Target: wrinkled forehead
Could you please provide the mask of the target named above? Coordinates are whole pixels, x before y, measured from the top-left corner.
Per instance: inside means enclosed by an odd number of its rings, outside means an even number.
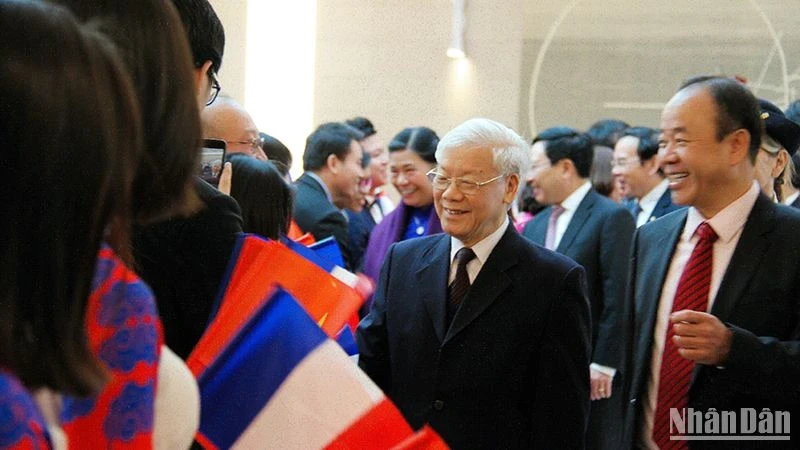
[[[476,174],[493,173],[497,171],[494,163],[493,150],[487,147],[467,146],[463,146],[445,149],[441,154],[441,158],[437,160],[438,166],[443,173],[453,176],[459,176],[465,174]]]

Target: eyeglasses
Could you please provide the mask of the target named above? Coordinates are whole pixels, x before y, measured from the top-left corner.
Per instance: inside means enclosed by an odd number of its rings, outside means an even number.
[[[246,145],[250,147],[250,153],[254,155],[258,154],[264,144],[264,139],[260,136],[249,140],[241,141],[226,141],[227,144],[231,144]]]
[[[620,158],[618,159],[612,159],[611,162],[611,166],[614,167],[626,167],[631,166],[639,162],[640,162],[640,160],[636,158],[629,159],[625,158]]]
[[[209,70],[209,75],[211,79],[211,87],[206,104],[207,107],[212,104],[217,98],[221,89],[221,86],[217,77],[213,70]]]
[[[464,195],[473,195],[477,193],[481,187],[502,178],[506,176],[504,173],[488,180],[481,182],[479,182],[463,178],[447,177],[435,171],[435,169],[428,172],[426,175],[432,184],[434,189],[442,191],[446,190],[450,185],[454,183],[456,188]]]

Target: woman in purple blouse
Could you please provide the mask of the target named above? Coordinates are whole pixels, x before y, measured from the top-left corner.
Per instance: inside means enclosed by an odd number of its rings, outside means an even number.
[[[390,180],[401,196],[401,203],[377,225],[372,232],[365,254],[364,273],[374,280],[378,278],[383,260],[391,244],[407,239],[443,232],[440,222],[433,207],[433,191],[430,183],[425,174],[436,166],[435,151],[440,139],[434,131],[426,127],[405,128],[396,135],[388,145]]]

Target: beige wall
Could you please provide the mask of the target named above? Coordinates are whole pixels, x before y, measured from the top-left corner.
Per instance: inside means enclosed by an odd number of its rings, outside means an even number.
[[[319,0],[318,5],[314,123],[346,119],[360,114],[370,118],[386,142],[404,127],[422,125],[430,126],[441,135],[469,117],[483,116],[495,119],[514,127],[519,125],[520,66],[522,53],[523,24],[521,15],[522,1],[467,1],[465,46],[468,59],[455,61],[445,56],[450,39],[451,21],[451,4],[449,0],[386,0],[365,2],[356,0]]]
[[[800,95],[800,11],[795,0],[705,0],[701,9],[694,0],[574,0],[554,3],[541,0],[466,0],[466,60],[451,60],[444,55],[450,39],[451,0],[317,0],[314,81],[302,88],[314,94],[303,128],[309,130],[320,123],[363,115],[372,119],[385,142],[405,126],[427,125],[442,134],[469,117],[484,116],[506,123],[528,138],[545,127],[560,124],[584,128],[600,118],[617,117],[638,125],[658,126],[660,108],[685,77],[706,72],[745,75],[756,94],[774,101],[782,107]],[[228,39],[222,77],[225,89],[243,102],[264,102],[263,98],[245,98],[245,49],[248,0],[211,0],[223,21]],[[292,150],[299,162],[305,132],[297,131]],[[291,38],[284,42],[260,42],[256,45],[292,45]],[[289,71],[298,68],[276,60],[275,66]],[[270,125],[256,122],[274,135]]]
[[[247,29],[247,8],[248,0],[209,0],[224,26],[226,34],[226,44],[222,67],[219,75],[220,83],[226,93],[240,102],[245,102],[246,35]]]

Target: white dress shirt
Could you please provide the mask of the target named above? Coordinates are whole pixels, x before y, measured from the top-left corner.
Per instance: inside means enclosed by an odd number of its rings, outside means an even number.
[[[472,284],[491,253],[503,235],[509,223],[508,217],[506,217],[502,225],[489,235],[471,247],[476,256],[468,263],[466,267],[470,282]],[[450,272],[448,284],[452,283],[455,278],[457,269],[457,264],[453,264],[457,251],[464,247],[464,244],[456,238],[451,236]]]
[[[798,191],[793,194],[785,199],[781,202],[785,205],[791,205],[800,195],[800,191]]]
[[[693,234],[703,221],[707,221],[719,237],[713,245],[712,271],[707,312],[711,310],[725,272],[729,264],[747,219],[760,192],[758,183],[754,181],[752,187],[743,195],[709,219],[704,218],[695,207],[689,207],[685,225],[674,252],[662,289],[656,319],[651,354],[650,375],[643,407],[644,415],[644,424],[639,437],[639,446],[652,450],[658,448],[652,440],[652,431],[658,391],[661,362],[673,302],[681,275],[699,238]]]
[[[556,232],[554,244],[554,249],[557,248],[568,226],[578,207],[588,193],[591,188],[591,183],[587,181],[579,187],[563,200],[559,205],[565,210],[558,218],[556,222]]]
[[[640,211],[636,219],[636,227],[638,228],[646,223],[652,214],[661,196],[667,191],[669,183],[668,179],[664,179],[638,201]]]

